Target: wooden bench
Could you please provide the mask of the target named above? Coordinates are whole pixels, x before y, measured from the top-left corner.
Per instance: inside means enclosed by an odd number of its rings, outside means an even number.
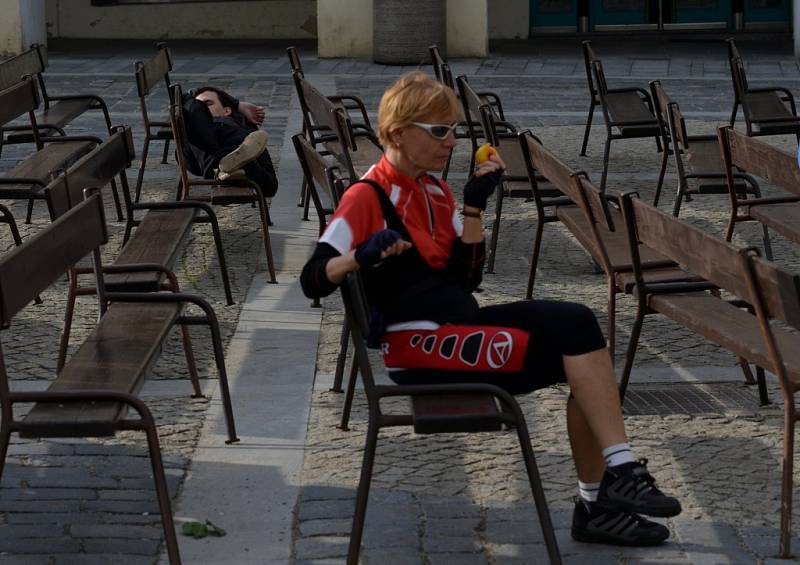
[[[177,284],[170,272],[178,257],[184,239],[195,223],[210,223],[216,247],[227,304],[233,304],[225,257],[216,216],[212,208],[206,203],[189,201],[179,202],[149,202],[133,203],[125,171],[130,166],[134,151],[131,130],[127,127],[117,127],[111,137],[57,176],[45,189],[51,219],[55,220],[82,200],[84,188],[103,188],[115,177],[119,177],[127,212],[127,222],[121,251],[105,278],[105,290],[117,292],[156,292],[165,288],[177,291]],[[97,293],[95,286],[83,287],[79,284],[79,276],[92,272],[91,269],[77,268],[72,271],[58,362],[58,370],[63,366],[66,358],[76,297]],[[116,272],[116,265],[152,265],[149,270],[138,269],[134,271]],[[189,367],[195,382],[197,377],[193,365]],[[141,219],[136,219],[136,213],[147,212]]]
[[[605,195],[591,183],[585,173],[573,171],[540,143],[528,130],[518,136],[527,162],[538,210],[543,208],[536,178],[540,174],[565,195],[575,204],[558,205],[554,215],[539,218],[529,278],[529,294],[532,290],[541,245],[544,223],[561,221],[606,274],[608,292],[608,347],[613,354],[615,344],[616,296],[621,293],[630,293],[635,291],[632,262],[626,233],[622,228],[623,220],[614,198]],[[696,280],[695,276],[678,268],[674,261],[645,246],[641,246],[638,250],[648,280],[670,281],[681,280]]]
[[[134,62],[135,78],[145,134],[140,160],[140,165],[136,181],[134,201],[139,203],[150,141],[164,141],[162,163],[166,165],[170,141],[174,138],[168,117],[156,120],[151,120],[148,112],[147,101],[153,90],[163,81],[169,96],[171,84],[169,74],[172,70],[173,64],[171,54],[165,43],[160,42],[157,44],[158,52],[156,56],[146,62],[138,61]]]
[[[730,244],[644,203],[633,194],[622,196],[623,211],[632,248],[639,306],[622,376],[621,391],[624,395],[637,346],[643,317],[650,312],[662,314],[709,340],[760,367],[769,367],[778,378],[784,397],[784,445],[780,551],[781,557],[790,558],[794,427],[799,418],[795,397],[800,388],[800,335],[793,330],[800,329],[800,276],[788,272],[760,257],[755,249],[739,250]],[[736,301],[723,300],[717,293],[698,291],[689,283],[650,283],[644,280],[636,250],[639,243],[650,246],[740,300]],[[764,383],[762,370],[760,381],[763,402]],[[773,320],[780,322],[783,326],[771,324]]]
[[[180,562],[169,497],[154,419],[146,404],[137,396],[147,373],[159,355],[165,337],[174,324],[198,323],[210,326],[228,429],[228,442],[237,441],[231,406],[219,329],[214,312],[208,303],[195,296],[179,293],[123,293],[106,291],[99,247],[108,241],[100,195],[95,193],[76,205],[40,232],[0,259],[0,327],[7,329],[16,314],[39,293],[45,290],[87,254],[91,254],[96,276],[100,316],[95,328],[44,392],[18,392],[11,390],[4,357],[0,354],[0,399],[3,403],[0,424],[0,465],[4,465],[11,435],[15,433],[24,438],[61,437],[107,437],[124,430],[140,430],[146,433],[169,560],[174,565]],[[184,317],[183,304],[193,304],[202,310],[203,316]],[[33,402],[32,408],[19,419],[14,414],[14,405]],[[139,267],[118,265],[115,269],[121,271]],[[128,417],[128,408],[135,414]]]
[[[26,222],[30,224],[33,200],[44,198],[42,190],[48,183],[54,171],[66,167],[88,152],[100,142],[99,138],[92,136],[45,136],[40,134],[35,111],[39,105],[39,99],[33,79],[27,78],[0,92],[0,132],[4,131],[8,123],[26,114],[29,118],[34,146],[36,150],[6,172],[0,179],[0,199],[21,199],[29,201]],[[118,217],[120,221],[123,215],[114,189]],[[0,149],[4,141],[0,136]]]
[[[358,369],[362,377],[368,405],[368,428],[347,559],[347,565],[358,565],[360,548],[379,433],[381,428],[401,426],[413,426],[415,432],[420,434],[439,433],[452,433],[496,431],[505,428],[516,430],[550,563],[560,564],[561,560],[544,493],[538,471],[525,418],[515,398],[506,391],[494,385],[482,384],[376,385],[366,348],[365,339],[369,326],[362,281],[359,272],[350,273],[341,287],[346,316],[351,329]],[[410,398],[410,413],[399,414],[393,409],[389,414],[382,412],[381,401],[386,398]]]
[[[5,132],[13,132],[6,137],[8,143],[29,142],[34,140],[32,127],[56,132],[64,136],[64,128],[76,118],[89,110],[99,110],[103,112],[109,134],[112,126],[106,103],[100,96],[89,94],[75,94],[52,96],[48,94],[43,77],[48,61],[46,46],[34,43],[28,51],[0,63],[0,90],[4,90],[14,85],[24,77],[35,77],[43,103],[43,110],[36,115],[36,126],[3,126]]]
[[[800,244],[800,172],[797,165],[796,157],[758,140],[735,131],[732,127],[727,126],[718,128],[718,138],[722,154],[731,209],[725,237],[726,241],[731,241],[737,223],[744,221],[759,221],[766,228],[772,229],[784,237]],[[785,194],[767,197],[745,198],[736,190],[737,171],[743,171],[761,178],[785,191]],[[770,253],[769,248],[765,248],[768,258]]]
[[[269,283],[277,283],[269,230],[270,221],[268,204],[259,187],[249,179],[230,179],[224,180],[195,178],[190,176],[185,157],[185,149],[189,144],[184,121],[182,101],[183,93],[180,84],[174,84],[171,88],[170,121],[174,137],[179,178],[179,192],[178,199],[182,201],[198,201],[207,202],[212,205],[232,205],[253,204],[258,207],[261,230],[269,274]],[[207,191],[201,192],[192,189],[196,187],[203,187]]]

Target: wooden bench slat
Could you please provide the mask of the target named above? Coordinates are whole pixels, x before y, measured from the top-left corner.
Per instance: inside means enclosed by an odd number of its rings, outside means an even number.
[[[44,148],[32,154],[5,174],[4,178],[24,177],[29,178],[37,178],[46,183],[49,179],[51,172],[56,169],[69,166],[91,150],[94,144],[88,141],[67,141],[47,144]]]
[[[632,270],[632,264],[627,234],[621,230],[611,231],[598,224],[596,227],[605,247],[613,271],[628,271]],[[592,250],[593,257],[597,258],[598,254],[589,224],[582,210],[576,206],[560,206],[557,210],[558,217],[585,249]],[[669,262],[669,258],[646,246],[639,246],[640,257],[643,267],[647,268],[664,263]],[[623,226],[623,219],[618,211],[612,210],[612,217],[616,225]]]
[[[652,295],[648,303],[653,309],[702,336],[762,367],[772,367],[772,362],[764,343],[756,316],[707,293]],[[796,383],[800,382],[800,336],[788,332],[779,328],[773,328],[790,379]]]
[[[415,432],[420,434],[492,431],[498,431],[502,429],[502,424],[498,417],[500,413],[497,407],[494,397],[488,394],[474,394],[428,395],[412,397],[413,424]]]
[[[148,371],[159,355],[162,343],[181,311],[181,305],[168,303],[162,304],[119,303],[112,304],[95,329],[75,353],[50,387],[48,391],[69,391],[92,390],[114,391],[135,394],[140,388]],[[20,437],[65,437],[93,435],[113,435],[117,420],[125,415],[123,406],[118,403],[86,403],[62,404],[36,403],[20,424]]]
[[[796,203],[785,203],[781,204],[774,204],[754,206],[749,208],[749,213],[751,217],[766,225],[785,237],[797,243],[800,243],[800,206]]]
[[[150,210],[140,224],[132,233],[131,238],[123,248],[114,264],[130,264],[155,263],[170,267],[176,260],[184,236],[191,227],[194,216],[194,209],[179,209],[175,210]],[[140,292],[157,291],[163,277],[163,273],[144,272],[140,273],[112,274],[105,275],[106,290],[113,291]]]

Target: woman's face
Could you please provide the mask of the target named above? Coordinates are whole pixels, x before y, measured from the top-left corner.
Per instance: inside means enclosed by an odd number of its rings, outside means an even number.
[[[395,144],[394,149],[398,152],[408,168],[414,169],[415,176],[430,171],[441,171],[445,166],[452,149],[456,145],[456,141],[453,130],[449,132],[444,139],[438,139],[423,127],[411,124],[394,132],[392,138]],[[419,122],[425,124],[450,126],[458,120],[455,116],[434,116]]]

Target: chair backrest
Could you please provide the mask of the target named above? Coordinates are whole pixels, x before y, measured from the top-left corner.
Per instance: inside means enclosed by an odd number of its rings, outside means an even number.
[[[20,54],[10,58],[0,63],[0,90],[4,90],[21,81],[24,76],[33,76],[38,77],[45,69],[47,62],[47,54],[46,47],[34,43],[30,49]]]
[[[126,126],[116,128],[111,136],[52,180],[44,190],[50,215],[52,221],[58,218],[83,200],[84,188],[103,188],[116,176],[120,176],[127,210],[130,215],[132,205],[125,172],[134,158],[134,149],[131,129]]]
[[[161,42],[157,44],[158,52],[153,58],[145,62],[139,61],[135,62],[135,76],[139,98],[142,98],[150,94],[155,87],[163,80],[169,92],[169,88],[171,84],[169,74],[173,69],[173,62],[170,50],[165,43]]]
[[[300,59],[297,50],[294,46],[289,46],[286,50],[290,65],[293,73],[298,73],[302,77],[304,77],[304,73],[301,60]]]
[[[459,75],[456,80],[460,100],[464,115],[464,119],[467,125],[473,148],[478,146],[478,140],[484,138],[484,134],[481,130],[480,124],[481,118],[481,107],[486,104],[475,90],[470,85],[465,75]]]
[[[3,126],[27,113],[30,121],[32,135],[37,148],[41,149],[42,145],[35,115],[35,111],[39,106],[40,100],[37,89],[32,77],[27,77],[4,90],[0,91],[0,148],[3,141],[2,130]]]
[[[634,240],[658,252],[679,264],[688,271],[705,279],[751,304],[754,298],[742,273],[742,267],[738,249],[729,243],[689,224],[642,201],[636,193],[628,193],[622,196],[623,213],[629,235]],[[638,250],[632,244],[631,254],[638,258]]]
[[[730,59],[730,64],[735,93],[739,100],[743,100],[745,95],[749,89],[746,73],[743,61],[740,56]],[[742,108],[747,112],[747,105]]]
[[[182,101],[183,95],[182,89],[180,84],[173,84],[170,88],[171,91],[169,117],[175,144],[175,154],[179,172],[181,185],[184,192],[188,189],[188,169],[185,154],[189,144],[183,113],[183,105]]]
[[[592,67],[592,61],[596,60],[597,56],[589,40],[584,40],[582,43],[582,49],[585,68],[590,94],[593,98],[598,94],[598,92],[594,82]]]
[[[171,97],[172,93],[170,89],[171,85],[171,81],[169,75],[173,68],[173,64],[171,52],[164,42],[157,43],[158,53],[151,59],[145,62],[139,61],[134,62],[135,78],[142,116],[145,128],[149,130],[150,124],[147,105],[147,98],[154,89],[163,81],[166,88],[167,94]]]
[[[800,173],[795,156],[756,139],[738,132],[729,126],[718,127],[718,135],[729,183],[733,182],[732,172],[734,167],[740,170],[762,178],[769,183],[777,186],[794,195],[800,194]]]
[[[40,232],[32,236],[0,258],[0,326],[7,327],[15,315],[27,304],[57,280],[63,277],[65,272],[90,253],[95,252],[95,259],[99,260],[98,248],[108,240],[102,201],[99,194],[93,194],[64,214]]]
[[[688,149],[690,142],[684,118],[677,103],[671,100],[665,91],[660,81],[656,80],[650,82],[650,88],[656,111],[656,116],[659,122],[659,126],[662,131],[662,137],[667,141],[678,144],[679,148]],[[679,152],[677,157],[680,158]]]
[[[608,92],[608,87],[603,68],[602,63],[599,59],[593,59],[590,65],[594,81],[594,90],[602,101]]]
[[[521,133],[521,140],[523,152],[526,156],[526,163],[575,203],[579,205],[590,220],[592,224],[598,224],[611,232],[615,230],[607,200],[602,194],[591,182],[586,174],[582,171],[576,172],[560,160],[555,155],[542,145],[540,141],[528,131]]]
[[[380,411],[376,396],[374,377],[368,355],[365,340],[369,333],[369,318],[365,291],[362,278],[359,272],[355,271],[348,274],[345,280],[340,286],[344,305],[346,318],[348,322],[363,385],[370,407],[370,411],[375,410]]]
[[[339,201],[339,187],[336,181],[338,176],[335,172],[339,170],[330,164],[308,141],[302,134],[297,134],[291,137],[308,187],[320,222],[320,235],[327,225],[327,216],[333,212]]]
[[[735,81],[736,82],[735,76],[734,65],[734,61],[737,59],[741,59],[741,55],[735,42],[733,38],[727,38],[726,41],[727,46],[729,67],[731,71],[731,75],[734,82],[734,87],[736,91]],[[737,93],[736,93],[738,98],[738,91]]]
[[[326,135],[334,134],[336,130],[336,120],[334,113],[336,106],[300,74],[295,72],[293,75],[300,104],[303,114],[304,125],[310,133],[312,143]]]
[[[431,56],[434,74],[437,80],[438,81],[447,84],[442,71],[443,66],[448,64],[442,55],[437,44],[429,46],[428,50]],[[448,86],[453,86],[452,81]]]

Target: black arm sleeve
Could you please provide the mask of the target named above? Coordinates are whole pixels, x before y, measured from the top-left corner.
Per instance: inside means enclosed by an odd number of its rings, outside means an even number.
[[[472,291],[479,286],[482,280],[483,267],[485,260],[485,240],[475,243],[468,244],[463,242],[460,237],[454,240],[450,257],[446,269],[448,273],[462,283],[467,290]]]
[[[326,273],[326,266],[329,260],[341,255],[336,249],[327,243],[318,243],[312,256],[305,265],[302,271],[300,279],[302,289],[305,295],[310,298],[321,298],[329,295],[338,288],[338,284],[333,283],[328,280]]]

